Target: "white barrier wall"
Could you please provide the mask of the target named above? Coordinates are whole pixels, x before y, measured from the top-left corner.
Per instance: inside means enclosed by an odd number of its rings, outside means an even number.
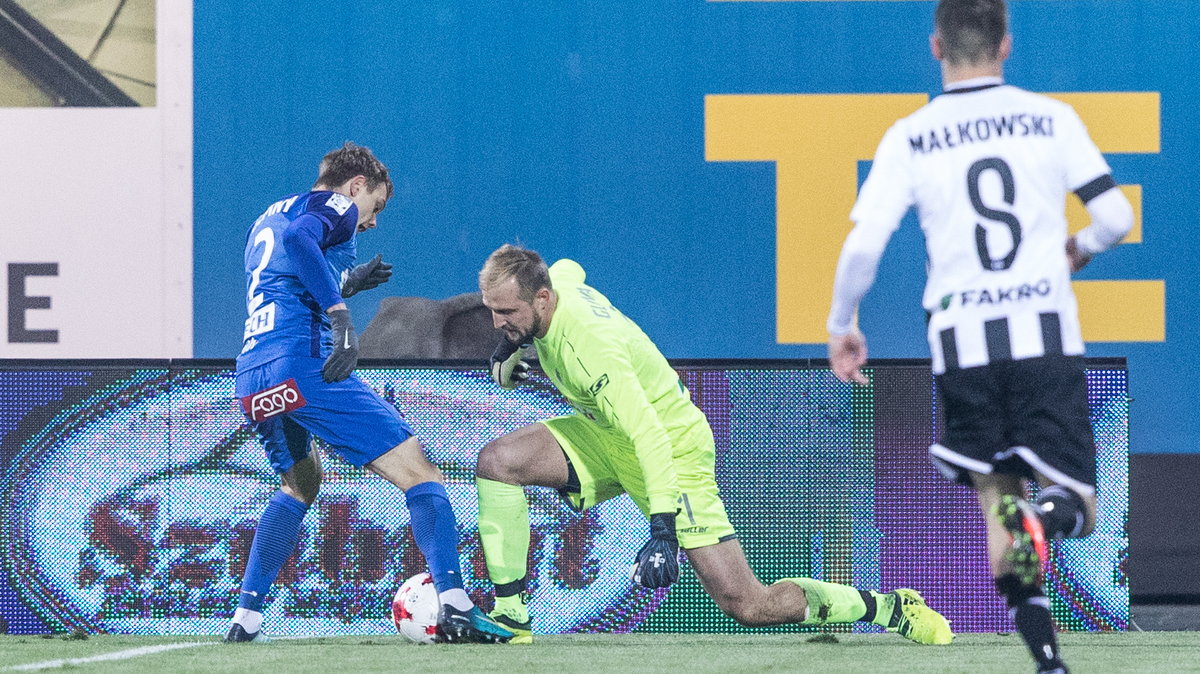
[[[192,350],[192,2],[160,2],[156,14],[156,104],[152,107],[80,108],[76,107],[0,108],[0,287],[0,358],[189,357]]]

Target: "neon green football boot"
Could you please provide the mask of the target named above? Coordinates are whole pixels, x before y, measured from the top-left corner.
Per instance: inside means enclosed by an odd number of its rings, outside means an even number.
[[[1011,535],[1011,544],[1006,556],[1013,572],[1024,584],[1039,586],[1044,583],[1044,568],[1049,558],[1049,552],[1039,507],[1015,495],[1003,495],[994,512]]]
[[[919,644],[934,645],[947,645],[955,638],[948,620],[936,611],[928,607],[921,595],[916,590],[903,588],[879,597],[880,600],[890,599],[892,604],[891,618],[886,626],[887,630]]]
[[[513,633],[513,638],[507,642],[511,644],[532,644],[532,635],[531,620],[527,609],[528,593],[523,592],[510,597],[497,597],[495,609],[488,615],[495,621]]]

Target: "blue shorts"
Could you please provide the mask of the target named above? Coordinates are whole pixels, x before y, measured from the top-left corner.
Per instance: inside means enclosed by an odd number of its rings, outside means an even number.
[[[326,383],[322,378],[323,358],[295,357],[278,359],[237,373],[235,390],[243,409],[262,439],[267,456],[273,468],[282,474],[308,455],[312,436],[319,437],[346,461],[356,466],[364,466],[414,435],[412,429],[400,416],[395,408],[354,375],[340,382]]]

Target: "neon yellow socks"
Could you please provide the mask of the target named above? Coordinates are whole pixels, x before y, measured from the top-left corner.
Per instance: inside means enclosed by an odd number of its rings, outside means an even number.
[[[494,585],[500,586],[523,580],[526,575],[530,533],[528,502],[522,487],[477,477],[479,515],[478,520],[479,532],[484,551],[488,573]],[[519,603],[519,595],[512,596]],[[501,603],[498,596],[497,607]]]
[[[801,624],[814,626],[829,623],[848,623],[866,620],[885,627],[891,615],[893,597],[872,591],[865,592],[876,604],[873,615],[868,615],[868,606],[861,591],[851,586],[826,582],[808,578],[788,578],[783,580],[796,584],[804,590],[808,604],[808,614]]]

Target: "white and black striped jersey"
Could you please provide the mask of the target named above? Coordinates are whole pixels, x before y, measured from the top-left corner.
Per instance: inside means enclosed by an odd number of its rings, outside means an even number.
[[[846,245],[873,254],[870,277],[888,239],[910,207],[915,205],[926,240],[929,273],[922,303],[929,315],[928,332],[934,372],[1052,354],[1082,354],[1084,349],[1065,247],[1067,232],[1065,201],[1067,191],[1075,191],[1085,203],[1117,187],[1106,162],[1073,109],[1065,103],[1002,83],[998,78],[980,78],[945,93],[891,127],[882,140],[850,218],[857,224]],[[838,279],[830,322],[831,333],[848,330],[861,293],[847,312],[844,279]],[[1118,224],[1119,233],[1098,237],[1106,248],[1124,235],[1129,224]],[[845,267],[856,251],[844,249],[838,276],[845,276]]]

